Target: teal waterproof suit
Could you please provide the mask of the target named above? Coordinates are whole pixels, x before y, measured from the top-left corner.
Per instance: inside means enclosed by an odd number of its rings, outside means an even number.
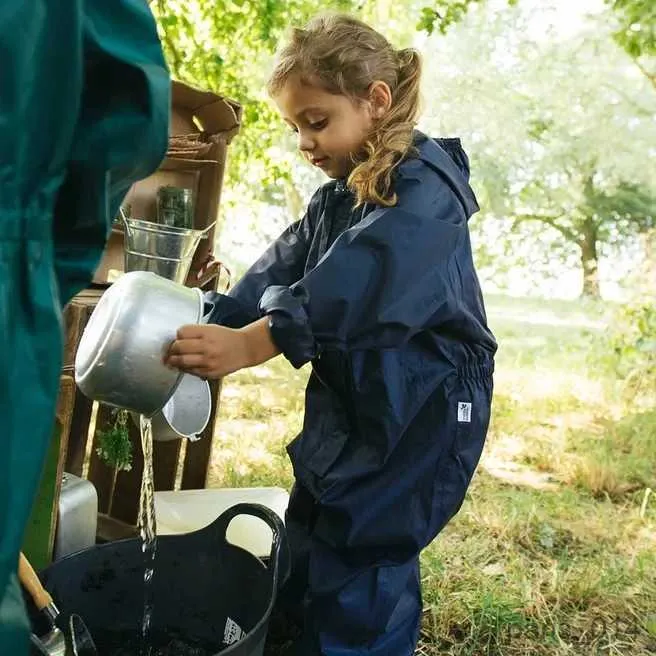
[[[0,486],[0,655],[23,656],[28,653],[27,624],[15,574],[23,534],[51,436],[62,354],[62,309],[72,296],[88,284],[102,254],[112,218],[131,184],[155,171],[167,149],[170,83],[153,19],[146,0],[3,0],[0,4]]]

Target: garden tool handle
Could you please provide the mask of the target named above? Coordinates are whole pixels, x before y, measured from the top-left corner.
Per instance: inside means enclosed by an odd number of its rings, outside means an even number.
[[[21,552],[20,554],[18,570],[19,580],[29,593],[34,601],[37,610],[42,611],[46,609],[54,607],[53,598],[43,586],[35,571],[25,555]]]

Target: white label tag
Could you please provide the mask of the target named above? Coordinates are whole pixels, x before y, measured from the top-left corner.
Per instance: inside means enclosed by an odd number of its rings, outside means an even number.
[[[458,414],[457,421],[460,423],[471,423],[471,412],[472,404],[468,402],[458,402]]]
[[[244,636],[244,631],[240,628],[238,624],[228,617],[226,621],[224,632],[224,642],[226,645],[230,645],[241,640]]]

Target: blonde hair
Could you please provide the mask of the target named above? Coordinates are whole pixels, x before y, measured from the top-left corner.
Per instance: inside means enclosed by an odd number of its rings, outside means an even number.
[[[421,59],[418,52],[411,48],[395,50],[385,37],[363,22],[343,14],[317,16],[304,28],[293,28],[288,44],[279,52],[277,63],[268,82],[268,92],[273,96],[281,89],[292,74],[298,74],[303,81],[318,84],[330,93],[345,95],[356,101],[366,98],[372,82],[384,81],[391,89],[392,99],[390,110],[377,121],[361,152],[352,154],[355,166],[348,179],[348,186],[355,191],[357,205],[368,202],[386,206],[394,206],[398,200],[392,189],[394,169],[413,151],[413,132],[419,108],[419,93],[421,70]]]

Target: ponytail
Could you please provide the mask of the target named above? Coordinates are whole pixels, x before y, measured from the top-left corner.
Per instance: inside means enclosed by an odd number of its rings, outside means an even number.
[[[419,108],[419,95],[422,64],[420,54],[414,49],[408,48],[396,52],[398,67],[396,88],[392,89],[392,103],[388,112],[375,124],[373,133],[365,144],[365,159],[356,165],[349,177],[348,184],[355,191],[357,205],[369,202],[385,206],[394,206],[398,200],[392,190],[393,184],[393,174],[398,165],[413,152],[413,133]]]

